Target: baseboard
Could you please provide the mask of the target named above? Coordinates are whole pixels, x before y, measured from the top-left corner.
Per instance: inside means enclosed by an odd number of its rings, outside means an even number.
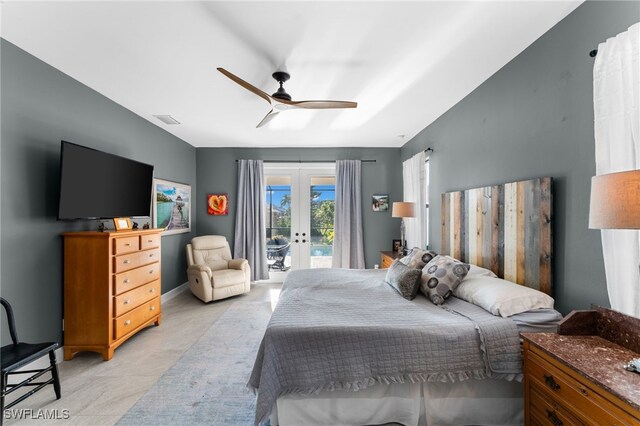
[[[49,358],[45,356],[21,368],[16,371],[21,371],[41,369],[45,368],[49,366]],[[178,295],[184,291],[188,288],[188,282],[187,282],[161,295],[161,303],[165,303]],[[59,364],[64,360],[63,347],[60,347],[55,350],[56,358],[56,362]]]
[[[188,282],[187,282],[161,295],[161,303],[165,303],[172,299],[181,293],[188,289]]]

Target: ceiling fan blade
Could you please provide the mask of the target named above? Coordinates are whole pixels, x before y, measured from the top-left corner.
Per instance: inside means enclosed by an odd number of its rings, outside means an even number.
[[[262,127],[270,122],[274,117],[278,115],[280,111],[277,111],[273,109],[261,120],[261,122],[255,127],[258,128]]]
[[[283,101],[283,103],[290,105],[297,108],[312,109],[334,109],[353,108],[357,108],[357,102],[347,101],[318,100],[310,100],[306,101],[293,101],[287,102]]]
[[[218,67],[217,70],[224,75],[244,88],[259,96],[264,99],[271,104],[272,102],[270,97],[268,94],[235,75],[221,67]]]

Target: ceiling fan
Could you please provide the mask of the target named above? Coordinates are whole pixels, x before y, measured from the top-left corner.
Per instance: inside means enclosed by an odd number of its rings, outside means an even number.
[[[281,85],[275,93],[270,95],[247,82],[228,71],[219,67],[217,70],[241,86],[267,101],[272,107],[271,111],[258,123],[257,128],[261,127],[265,125],[281,112],[290,109],[302,108],[303,109],[332,109],[353,108],[357,108],[357,102],[347,101],[319,100],[293,101],[291,97],[285,90],[283,86],[284,82],[290,79],[290,75],[282,71],[273,72],[272,77]]]

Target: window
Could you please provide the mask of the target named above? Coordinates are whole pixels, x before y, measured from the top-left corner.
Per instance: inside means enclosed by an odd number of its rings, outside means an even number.
[[[430,165],[429,158],[427,155],[425,162],[425,174],[424,178],[425,182],[424,186],[425,188],[425,207],[426,209],[424,217],[424,223],[426,239],[426,247],[429,248],[430,239],[429,230],[429,197]]]

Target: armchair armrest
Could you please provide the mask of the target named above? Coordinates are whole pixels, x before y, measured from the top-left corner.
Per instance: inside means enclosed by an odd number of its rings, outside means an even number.
[[[204,273],[210,279],[212,275],[212,272],[209,266],[205,265],[193,265],[189,266],[187,271],[188,275],[195,274],[199,274]]]
[[[228,267],[229,269],[233,269],[245,271],[248,266],[248,261],[245,259],[240,258],[236,259],[233,259],[228,262]]]

